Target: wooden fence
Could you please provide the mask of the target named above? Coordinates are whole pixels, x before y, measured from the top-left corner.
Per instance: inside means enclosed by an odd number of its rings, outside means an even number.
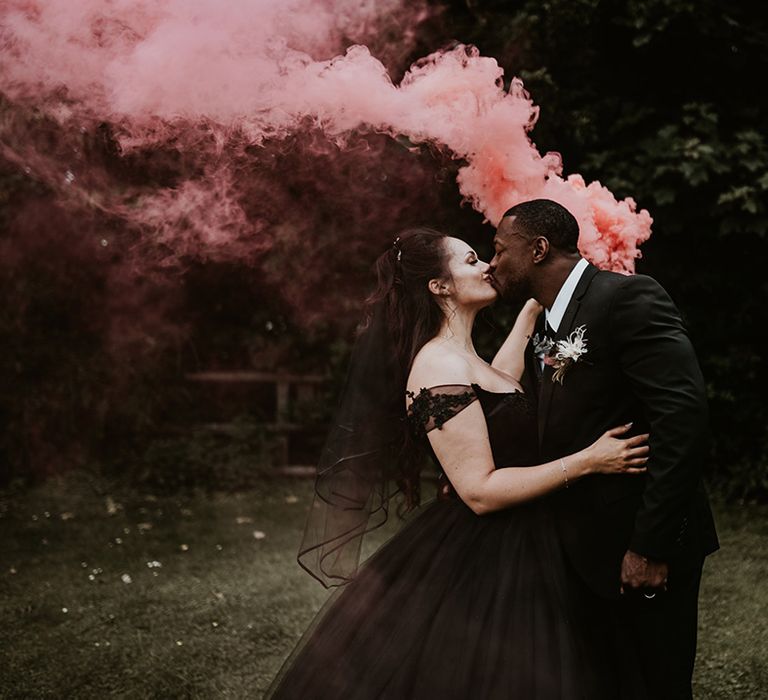
[[[214,384],[273,384],[275,393],[275,408],[274,415],[260,425],[275,438],[276,460],[276,469],[279,473],[301,476],[315,475],[315,465],[293,465],[289,463],[291,436],[306,431],[307,426],[293,420],[292,405],[293,400],[300,404],[311,401],[317,396],[319,386],[326,382],[327,378],[322,375],[256,371],[207,371],[186,374],[186,378],[191,382]],[[204,427],[217,432],[234,432],[237,427],[229,423],[206,423]]]

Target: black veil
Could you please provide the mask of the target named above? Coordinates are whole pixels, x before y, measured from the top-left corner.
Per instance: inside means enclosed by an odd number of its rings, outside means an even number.
[[[386,303],[380,302],[372,306],[353,347],[350,364],[338,409],[319,461],[314,496],[298,555],[299,564],[326,587],[342,585],[353,578],[358,568],[363,536],[386,523],[391,498],[398,493],[397,472],[408,433],[406,418],[404,387],[404,372],[388,327]]]

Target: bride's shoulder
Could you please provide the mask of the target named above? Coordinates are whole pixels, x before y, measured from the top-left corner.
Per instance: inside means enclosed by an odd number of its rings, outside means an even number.
[[[417,392],[423,388],[450,385],[471,385],[474,380],[471,364],[465,356],[434,344],[427,343],[417,354],[413,361],[407,382],[408,391]]]

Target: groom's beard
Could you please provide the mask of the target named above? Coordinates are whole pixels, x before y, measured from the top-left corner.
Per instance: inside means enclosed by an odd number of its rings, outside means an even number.
[[[509,305],[518,305],[526,301],[531,297],[530,286],[526,281],[517,281],[509,280],[506,284],[502,285],[495,277],[491,277],[491,283],[496,290],[502,302]]]

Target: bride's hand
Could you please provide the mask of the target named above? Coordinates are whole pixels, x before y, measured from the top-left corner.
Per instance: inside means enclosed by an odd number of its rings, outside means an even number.
[[[643,434],[624,439],[618,437],[628,432],[632,423],[608,430],[587,449],[591,472],[605,474],[638,474],[648,471],[644,466],[648,460],[649,447],[647,443],[650,434]]]
[[[529,298],[526,302],[523,307],[523,311],[531,314],[532,316],[537,317],[543,311],[544,307],[534,298]]]

